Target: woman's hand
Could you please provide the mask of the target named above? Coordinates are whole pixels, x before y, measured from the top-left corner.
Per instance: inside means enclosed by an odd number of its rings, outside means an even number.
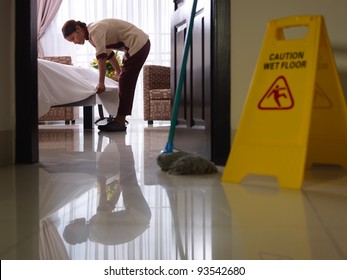
[[[96,87],[96,92],[97,94],[100,93],[104,92],[106,89],[105,85],[102,83],[98,83],[98,85]]]

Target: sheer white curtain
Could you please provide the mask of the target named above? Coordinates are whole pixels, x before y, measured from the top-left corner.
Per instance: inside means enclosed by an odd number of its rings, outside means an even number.
[[[94,57],[95,50],[88,42],[84,45],[75,45],[64,40],[61,31],[62,26],[67,20],[72,19],[78,20],[87,23],[106,18],[116,18],[125,20],[134,24],[140,28],[150,36],[151,44],[151,50],[146,62],[146,64],[170,65],[170,25],[171,13],[173,9],[173,0],[63,0],[59,10],[55,18],[47,29],[44,35],[41,39],[41,43],[46,56],[71,55],[74,66],[89,67]],[[143,119],[142,77],[141,72],[137,85],[132,113],[132,118]]]
[[[38,57],[40,57],[44,56],[44,53],[41,44],[40,40],[43,35],[45,32],[47,27],[48,27],[58,11],[61,4],[62,0],[38,0],[37,3],[37,36],[38,40],[37,44],[38,50]]]

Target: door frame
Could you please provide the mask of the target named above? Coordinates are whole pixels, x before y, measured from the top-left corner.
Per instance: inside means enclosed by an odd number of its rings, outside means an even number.
[[[37,69],[37,0],[24,1],[16,0],[15,5],[15,70],[15,116],[16,120],[15,125],[15,164],[37,163],[39,159],[38,138],[38,92]]]

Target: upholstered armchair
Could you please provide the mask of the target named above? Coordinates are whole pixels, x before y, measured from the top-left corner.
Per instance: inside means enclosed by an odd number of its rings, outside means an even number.
[[[154,120],[171,120],[171,98],[172,100],[170,85],[170,67],[165,66],[153,65],[145,65],[143,68],[143,89],[144,111],[144,120],[149,122],[147,123],[152,125]]]
[[[74,123],[76,119],[77,119],[79,114],[79,110],[78,107],[52,107],[47,113],[39,118],[39,122],[52,121],[65,121],[66,124],[73,123]],[[71,56],[45,56],[47,57],[43,57],[41,58],[59,63],[72,65],[70,64],[72,64]]]

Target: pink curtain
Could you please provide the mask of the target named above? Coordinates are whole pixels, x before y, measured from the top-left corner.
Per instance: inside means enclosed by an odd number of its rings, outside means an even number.
[[[38,40],[37,44],[38,50],[38,57],[43,57],[44,53],[40,40],[47,28],[54,18],[59,9],[60,6],[62,2],[62,0],[37,0],[37,36]]]

